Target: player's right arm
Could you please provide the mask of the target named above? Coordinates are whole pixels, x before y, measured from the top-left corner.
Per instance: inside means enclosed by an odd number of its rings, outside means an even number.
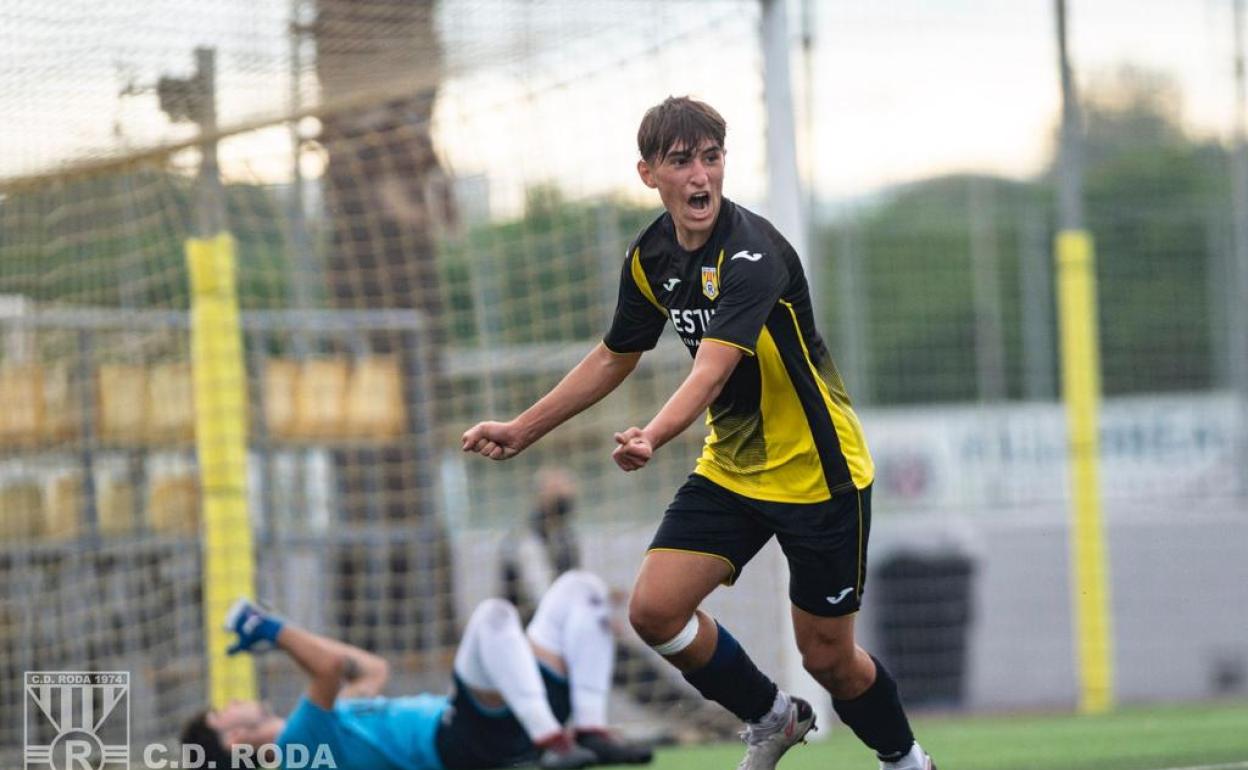
[[[480,422],[462,435],[462,449],[496,460],[509,459],[567,420],[600,400],[621,384],[635,368],[641,352],[615,353],[600,342],[550,392],[510,422]]]
[[[630,247],[621,268],[618,300],[612,324],[603,341],[588,353],[551,391],[516,418],[508,422],[482,422],[467,430],[462,436],[462,449],[496,460],[505,460],[511,458],[568,419],[592,405],[614,390],[634,370],[642,353],[654,347],[667,319],[666,313],[655,300],[642,267],[641,251],[636,240]]]

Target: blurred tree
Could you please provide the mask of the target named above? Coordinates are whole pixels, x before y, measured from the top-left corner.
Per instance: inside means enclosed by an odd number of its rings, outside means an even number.
[[[1216,374],[1211,289],[1217,282],[1215,267],[1227,233],[1228,151],[1216,142],[1193,137],[1183,129],[1180,91],[1167,76],[1126,66],[1094,80],[1085,95],[1086,212],[1097,246],[1105,393],[1109,394],[1199,389],[1211,386]],[[862,264],[863,320],[869,356],[871,392],[858,397],[884,404],[975,400],[976,390],[971,262],[972,184],[990,184],[1006,347],[1007,396],[1020,397],[1026,390],[1022,378],[1022,292],[1043,291],[1051,298],[1051,285],[1023,287],[1023,262],[1037,247],[1051,253],[1052,161],[1042,176],[1026,181],[956,175],[923,180],[887,191],[858,214],[820,229],[823,253],[831,255],[834,267],[826,272],[825,297],[837,298],[845,259],[856,258]],[[850,309],[825,301],[823,322],[834,357],[846,347],[837,330],[854,327],[844,315]],[[1028,232],[1027,222],[1044,222],[1041,247]]]
[[[584,203],[566,200],[559,189],[541,184],[526,194],[526,214],[517,220],[484,224],[468,229],[462,236],[445,241],[441,250],[442,275],[450,302],[448,323],[453,345],[478,346],[480,333],[490,334],[495,344],[518,344],[592,339],[605,332],[615,305],[605,306],[602,298],[609,294],[613,300],[626,244],[659,213],[653,209],[613,201]],[[606,211],[614,223],[613,241],[603,243],[600,225]],[[489,289],[481,288],[488,277]]]
[[[183,243],[189,232],[193,179],[180,174],[141,168],[115,174],[63,182],[47,189],[25,190],[9,194],[0,205],[0,294],[23,294],[38,302],[133,309],[187,309],[189,292]],[[224,188],[225,203],[238,247],[238,285],[240,305],[244,310],[286,307],[288,270],[281,229],[280,204],[272,187],[232,183]]]
[[[1229,200],[1229,156],[1221,144],[1188,136],[1182,126],[1181,95],[1176,84],[1164,75],[1124,66],[1093,81],[1088,91],[1085,191],[1089,226],[1096,240],[1102,337],[1103,378],[1105,393],[1179,391],[1211,387],[1215,376],[1211,287],[1216,284],[1218,258],[1229,223],[1225,202]]]
[[[871,393],[852,394],[858,400],[889,404],[976,400],[977,394],[974,305],[971,254],[973,185],[986,185],[993,199],[991,227],[997,243],[998,287],[1003,297],[1007,374],[1017,371],[1021,354],[1019,339],[1019,253],[1024,211],[1043,206],[1036,186],[999,178],[953,175],[920,181],[888,192],[885,200],[866,209],[858,218],[822,229],[823,253],[831,255],[834,267],[826,271],[825,299],[840,297],[839,281],[845,280],[844,259],[861,260],[863,303],[848,305],[825,300],[821,322],[834,358],[849,343],[838,335],[843,328],[863,328],[869,354]],[[1006,377],[1006,395],[1018,396],[1021,386],[1018,376]],[[857,325],[844,315],[857,310],[867,315]],[[851,238],[841,232],[846,226],[854,230]]]
[[[401,525],[404,535],[370,549],[343,549],[338,563],[339,623],[347,640],[371,648],[424,649],[456,643],[449,543],[434,500],[436,468],[434,410],[425,408],[443,388],[440,365],[444,333],[444,310],[435,253],[434,228],[455,218],[451,190],[435,151],[429,126],[442,67],[442,48],[435,25],[435,0],[319,0],[315,25],[318,76],[325,105],[320,140],[329,155],[324,188],[331,233],[327,259],[330,296],[337,308],[420,310],[426,328],[413,332],[373,333],[370,338],[371,350],[401,356],[409,423],[405,441],[383,450],[363,449],[335,453],[343,522],[352,525]],[[395,628],[410,629],[402,636],[388,633]],[[370,613],[366,618],[354,613],[361,607]]]

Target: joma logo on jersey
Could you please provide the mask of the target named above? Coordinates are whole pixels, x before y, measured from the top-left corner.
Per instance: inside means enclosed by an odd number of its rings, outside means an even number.
[[[701,284],[703,294],[709,299],[714,300],[718,295],[719,291],[718,272],[717,267],[711,266],[703,266],[701,269]]]

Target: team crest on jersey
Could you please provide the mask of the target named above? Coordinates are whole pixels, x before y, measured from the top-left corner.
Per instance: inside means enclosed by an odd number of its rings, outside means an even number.
[[[701,284],[703,294],[709,299],[713,300],[717,298],[719,291],[718,274],[717,267],[711,266],[703,266],[701,269]]]

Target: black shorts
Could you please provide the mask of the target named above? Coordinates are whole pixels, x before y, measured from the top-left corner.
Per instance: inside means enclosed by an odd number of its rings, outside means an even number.
[[[478,703],[466,685],[455,674],[453,695],[436,734],[436,747],[446,770],[484,770],[488,768],[501,768],[533,763],[537,759],[538,753],[529,737],[510,709],[505,706],[487,708]],[[568,680],[539,664],[548,701],[557,720],[564,724],[572,713]]]
[[[665,514],[648,550],[670,550],[709,554],[725,559],[734,569],[726,584],[734,583],[750,560],[774,534],[786,557],[790,570],[789,597],[794,606],[814,615],[833,617],[851,614],[859,609],[866,578],[866,554],[870,528],[870,488],[840,493],[823,502],[804,504],[765,501],[744,497],[694,473],[678,491]]]

